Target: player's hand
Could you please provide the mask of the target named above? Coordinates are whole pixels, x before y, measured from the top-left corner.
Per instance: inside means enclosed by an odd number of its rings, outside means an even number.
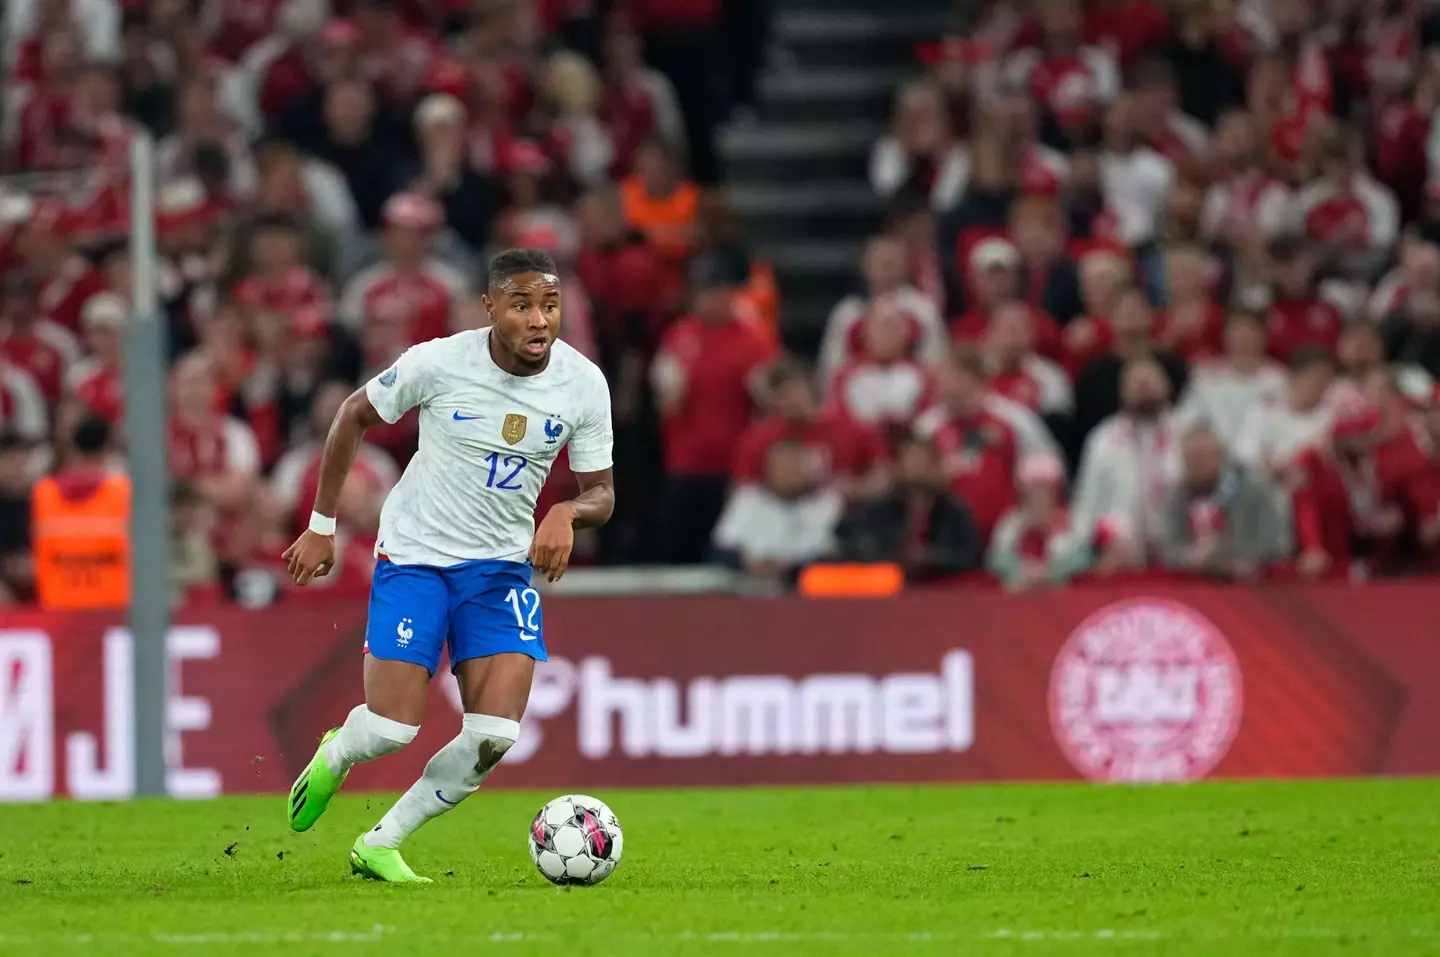
[[[283,554],[282,558],[286,561],[289,572],[297,585],[303,586],[309,583],[312,579],[326,576],[333,567],[335,556],[335,544],[333,536],[323,536],[307,529]]]
[[[532,566],[545,572],[548,583],[558,581],[563,575],[568,565],[574,546],[574,510],[568,503],[559,503],[550,509],[538,528],[529,551],[529,555]]]

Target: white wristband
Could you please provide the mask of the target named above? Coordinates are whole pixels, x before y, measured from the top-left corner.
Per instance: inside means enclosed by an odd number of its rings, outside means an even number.
[[[309,522],[309,531],[324,536],[334,536],[336,531],[336,518],[321,514],[317,511],[312,511]]]

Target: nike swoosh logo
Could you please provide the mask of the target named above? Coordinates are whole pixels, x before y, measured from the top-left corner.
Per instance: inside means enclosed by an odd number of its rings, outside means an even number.
[[[538,636],[526,634],[522,631],[519,635],[521,641],[533,641],[538,640]]]
[[[458,806],[458,802],[451,802],[444,798],[440,789],[435,790],[435,797],[443,803],[451,807]]]
[[[454,412],[452,417],[454,421],[467,421],[483,419],[484,415],[476,415],[472,416],[468,415],[462,415],[458,410]]]

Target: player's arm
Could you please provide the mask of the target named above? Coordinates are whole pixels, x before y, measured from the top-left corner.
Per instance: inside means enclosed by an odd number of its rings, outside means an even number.
[[[558,504],[555,508],[569,509],[572,528],[580,529],[604,525],[613,513],[615,503],[613,469],[607,468],[596,472],[574,473],[580,490],[575,498]]]
[[[341,491],[348,475],[356,460],[366,430],[385,421],[369,399],[366,389],[362,387],[350,395],[341,406],[330,427],[322,454],[317,491],[313,507],[314,511],[331,519],[335,517]]]
[[[335,521],[340,493],[357,456],[366,430],[384,422],[363,387],[350,395],[341,406],[328,432],[321,459],[319,479],[309,527],[284,554],[289,571],[297,585],[305,585],[313,578],[325,576],[333,566]]]
[[[529,554],[532,565],[545,573],[548,581],[555,582],[564,574],[573,550],[574,530],[602,525],[609,520],[614,510],[615,498],[612,459],[613,441],[609,390],[598,372],[590,412],[578,425],[568,444],[570,463],[580,491],[575,497],[552,507],[538,526]]]
[[[545,573],[547,581],[554,582],[562,577],[568,565],[573,549],[575,529],[599,526],[607,522],[613,513],[615,501],[612,468],[608,467],[597,471],[574,473],[580,488],[579,494],[572,499],[552,506],[537,529],[529,554],[533,566]]]

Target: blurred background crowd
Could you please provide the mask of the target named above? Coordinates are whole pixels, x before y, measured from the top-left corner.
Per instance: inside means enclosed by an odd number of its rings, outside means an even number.
[[[564,272],[564,339],[603,365],[613,389],[619,505],[614,522],[582,543],[585,561],[604,565],[726,563],[777,583],[824,559],[897,565],[913,580],[989,575],[1018,590],[1098,575],[1370,577],[1440,568],[1440,126],[1440,16],[1421,0],[1042,0],[798,3],[768,0],[9,0],[2,4],[4,184],[0,189],[0,601],[35,596],[33,486],[82,496],[123,464],[123,329],[130,311],[128,143],[136,129],[157,137],[159,279],[170,357],[168,444],[177,599],[271,593],[283,551],[308,517],[325,429],[345,395],[415,342],[482,325],[485,257],[510,245],[547,248]],[[414,416],[371,432],[342,498],[336,588],[367,588],[380,505],[417,445]],[[561,462],[540,509],[574,487]]]

